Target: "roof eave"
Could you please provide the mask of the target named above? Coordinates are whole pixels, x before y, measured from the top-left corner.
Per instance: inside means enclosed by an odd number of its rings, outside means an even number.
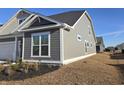
[[[20,29],[17,31],[22,32],[27,32],[31,31],[44,30],[56,28],[62,28],[64,26],[62,24],[59,24],[51,26],[38,27],[27,29]]]

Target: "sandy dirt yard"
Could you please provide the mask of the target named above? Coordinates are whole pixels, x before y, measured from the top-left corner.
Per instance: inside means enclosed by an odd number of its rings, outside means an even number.
[[[0,84],[24,84],[22,85],[27,84],[37,85],[41,84],[43,85],[50,84],[68,84],[66,85],[75,84],[75,85],[82,84],[80,85],[95,84],[101,85],[108,84],[124,84],[124,59],[111,59],[108,53],[100,53],[91,57],[81,60],[77,62],[72,63],[68,65],[63,66],[58,69],[51,72],[46,73],[42,75],[33,77],[32,78],[28,78],[23,80],[4,81],[0,81]]]

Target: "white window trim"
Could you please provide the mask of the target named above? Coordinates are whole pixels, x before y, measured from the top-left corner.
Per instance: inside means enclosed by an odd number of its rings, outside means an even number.
[[[84,46],[86,50],[87,48],[87,52],[85,49],[85,54],[86,53],[88,52],[87,44],[87,40],[85,40],[84,45]]]
[[[88,34],[91,35],[91,28],[89,24],[88,27]]]
[[[24,18],[18,18],[18,25],[20,21],[21,20],[26,20],[26,17],[22,17]],[[22,21],[20,24],[23,23]]]
[[[82,41],[82,38],[80,34],[77,34],[77,41],[80,41],[78,42]],[[78,38],[79,36],[80,38],[81,39]]]
[[[39,33],[33,33],[31,36],[31,57],[51,57],[51,56],[50,53],[51,55],[50,50],[51,52],[50,47],[50,32],[43,32]],[[46,33],[48,36],[48,56],[42,56],[41,53],[41,48],[39,48],[39,56],[34,56],[33,53],[33,36],[40,36],[39,45],[40,44],[39,47],[40,45],[41,47],[41,43],[40,42],[41,42],[41,35],[45,35]]]
[[[90,42],[86,40],[85,39],[86,47],[89,48],[90,48]],[[88,45],[87,46],[87,44],[88,44]]]
[[[92,41],[90,44],[91,49],[93,46]]]

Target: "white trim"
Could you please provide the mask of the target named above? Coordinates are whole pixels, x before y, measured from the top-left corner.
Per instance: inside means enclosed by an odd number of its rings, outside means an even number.
[[[0,60],[0,64],[7,63],[7,61],[4,61]]]
[[[12,33],[16,31],[18,31],[18,30],[22,25],[22,28],[24,24],[25,25],[24,23],[28,21],[33,15],[32,13],[31,15],[26,18],[25,19],[21,24],[17,23],[19,24],[15,29],[15,30],[10,33]],[[19,21],[18,18],[17,20]]]
[[[77,34],[77,41],[81,42],[82,41],[82,37],[78,32]],[[80,39],[79,40],[79,38],[80,38]]]
[[[22,50],[22,61],[24,58],[24,51],[25,41],[24,34],[23,32],[23,36],[22,45],[23,43]]]
[[[73,29],[77,24],[80,20],[81,20],[84,15],[85,15],[86,11],[84,11],[84,12],[76,22],[72,27]]]
[[[91,27],[92,26],[88,25],[88,35],[91,35]]]
[[[51,52],[50,47],[50,32],[42,32],[38,33],[35,33],[31,34],[31,57],[51,57],[51,55],[49,54],[51,54],[50,50]],[[48,37],[48,56],[41,56],[41,35],[46,35],[47,33]],[[34,56],[33,53],[33,36],[39,36],[39,45],[40,43],[39,48],[39,56]]]
[[[78,57],[65,60],[64,60],[63,64],[68,64],[82,59],[95,55],[97,53],[94,53],[90,54]]]
[[[11,24],[11,20],[13,20],[19,12],[23,11],[21,10],[19,10],[15,13],[17,14],[13,14],[15,15],[12,17],[3,25],[1,30],[3,30],[10,22]]]
[[[0,44],[11,44],[16,42],[14,41],[9,41],[5,42],[0,42]]]
[[[57,61],[51,60],[53,61],[49,60],[34,60],[30,59],[32,60],[21,60],[24,62],[32,62],[45,63],[49,63],[54,64],[55,63],[62,64],[61,61]]]
[[[60,30],[60,59],[62,64],[64,60],[64,34],[63,36],[64,32],[62,28]]]
[[[94,31],[93,24],[91,18],[88,13],[89,12],[85,11],[84,12],[81,16],[72,27],[74,30],[75,27],[78,23],[83,17],[85,14],[89,20],[91,24],[93,35],[95,41],[96,43],[96,36]]]
[[[16,61],[16,57],[17,47],[17,37],[15,37],[15,48],[13,54],[13,61]]]
[[[36,15],[32,18],[30,17],[34,16],[32,14],[29,18],[30,20],[28,22],[21,27],[20,27],[18,31],[22,31],[20,30],[26,27],[25,26],[30,24],[30,22],[32,22],[35,18],[39,17]],[[31,18],[32,19],[30,19],[30,18]],[[27,20],[28,20],[28,19],[27,18]]]
[[[91,26],[94,38],[95,42],[97,41],[96,38],[95,31],[94,33],[94,28],[91,17],[90,16],[86,10],[86,15],[88,18],[91,24]]]
[[[21,9],[17,11],[15,15],[14,13],[14,16],[13,16],[2,26],[1,31],[5,29],[6,27],[7,26],[8,26],[17,15],[18,14],[22,11],[24,11],[30,14],[32,13],[29,13],[29,12],[22,9]]]
[[[58,24],[56,25],[47,26],[41,27],[33,28],[22,30],[22,29],[21,27],[18,31],[24,32],[27,31],[39,30],[44,29],[48,29],[56,27],[60,27],[62,25]]]
[[[49,21],[59,24],[61,23],[49,17],[41,15],[40,13],[40,15],[36,14],[37,15],[42,18]]]
[[[61,25],[59,24],[63,24],[57,21],[52,19],[45,16],[34,14],[35,16],[29,21],[24,25],[32,25],[30,23],[38,17],[40,17],[46,20],[53,22],[57,24],[56,26]],[[45,28],[43,27],[33,28],[31,29],[21,30],[26,27],[24,26],[23,26],[17,31],[25,31],[29,30],[27,31],[34,30],[38,30],[42,28]],[[50,26],[48,27],[53,27],[51,26]]]
[[[12,34],[8,35],[0,35],[0,39],[9,38],[14,38],[16,35],[16,37],[21,36],[23,36],[22,33],[18,33],[20,34],[14,34],[10,35]]]
[[[93,53],[91,54],[82,56],[70,59],[64,60],[63,62],[61,61],[47,60],[32,60],[34,59],[28,60],[21,60],[24,62],[32,62],[45,63],[49,63],[53,64],[56,63],[65,65],[70,63],[75,62],[82,59],[95,55],[97,53]]]

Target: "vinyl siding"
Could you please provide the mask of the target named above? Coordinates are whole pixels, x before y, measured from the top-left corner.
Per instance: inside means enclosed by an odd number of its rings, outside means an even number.
[[[19,13],[18,15],[12,18],[12,20],[10,20],[5,24],[4,24],[0,30],[1,30],[0,33],[0,35],[4,35],[13,34],[11,33],[16,32],[15,29],[19,26],[18,19],[19,18],[24,18],[22,17],[26,18],[30,15],[26,13],[23,14],[23,15]]]
[[[7,24],[6,26],[1,29],[0,35],[12,34],[10,33],[13,32],[18,26],[18,22],[16,17],[14,18],[13,19],[13,20],[8,23]]]
[[[8,42],[15,41],[15,38],[13,37],[11,38],[0,38],[0,42]]]
[[[49,57],[31,57],[31,34],[34,33],[39,32],[37,33],[42,32],[40,31],[30,32],[26,32],[24,35],[25,40],[23,41],[25,41],[24,44],[24,60],[45,60],[49,61],[47,60],[54,61],[60,61],[60,31],[57,29],[51,29],[53,30],[41,31],[43,32],[50,32],[50,53],[51,57],[47,58]]]
[[[78,22],[75,26],[73,30],[71,28],[71,31],[64,31],[64,35],[63,33],[64,39],[64,60],[69,59],[70,59],[83,56],[84,55],[93,54],[91,53],[96,53],[96,49],[95,40],[94,38],[92,29],[91,29],[91,33],[89,34],[88,28],[89,30],[88,26],[91,28],[91,24],[87,16],[85,14]],[[85,52],[85,40],[90,41],[88,42],[92,42],[92,46],[93,44],[92,48],[88,48],[88,50],[89,51]],[[78,41],[77,39],[77,34],[78,34],[81,36],[81,40],[83,41]]]

